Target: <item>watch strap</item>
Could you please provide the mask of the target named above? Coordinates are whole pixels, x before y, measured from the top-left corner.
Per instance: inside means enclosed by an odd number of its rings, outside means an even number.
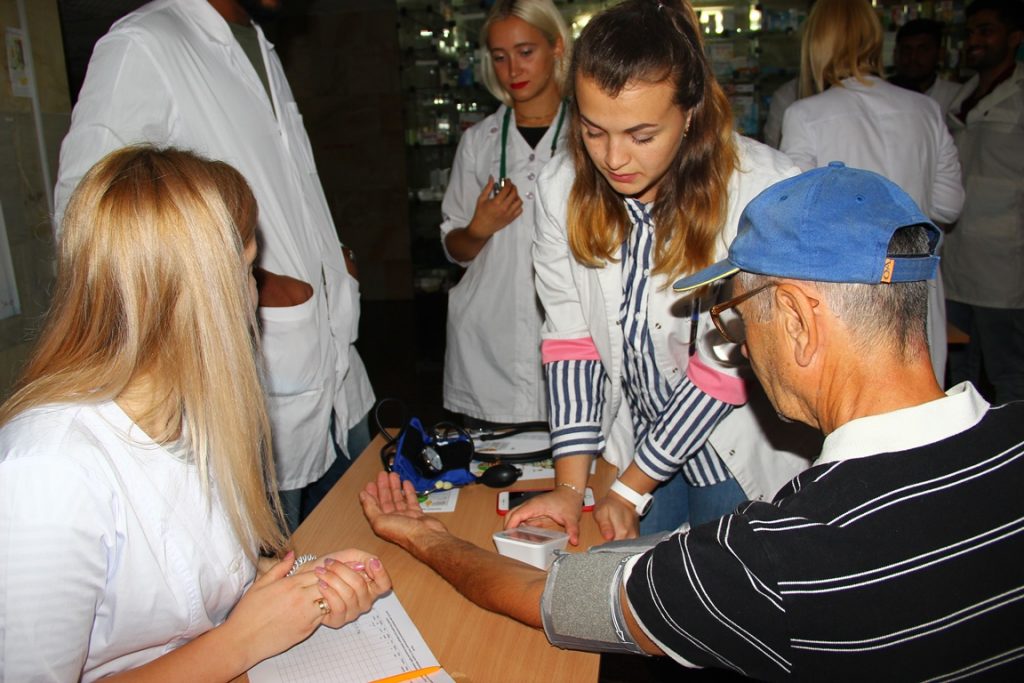
[[[616,479],[611,485],[610,490],[633,504],[639,516],[644,516],[648,511],[653,500],[653,495],[649,493],[641,494],[631,488],[620,480]]]

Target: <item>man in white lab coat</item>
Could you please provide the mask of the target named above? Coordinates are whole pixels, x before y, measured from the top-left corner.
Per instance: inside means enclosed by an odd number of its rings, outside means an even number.
[[[302,489],[330,472],[339,477],[350,454],[346,436],[353,427],[365,429],[365,419],[374,399],[364,366],[354,348],[359,316],[358,284],[349,272],[317,173],[307,134],[278,56],[245,8],[276,7],[280,0],[154,0],[116,23],[95,47],[67,136],[62,145],[57,190],[58,219],[80,177],[106,153],[126,145],[141,143],[184,148],[233,164],[249,181],[259,204],[259,264],[283,296],[274,301],[269,285],[261,295],[260,317],[278,481],[290,526],[298,525]]]
[[[938,77],[938,69],[943,60],[943,23],[934,20],[921,18],[909,21],[900,28],[897,33],[894,57],[896,73],[888,80],[895,85],[925,94],[939,103],[943,116],[947,114],[950,105],[960,89],[961,84]]]
[[[970,379],[977,384],[981,365],[994,393],[995,404],[1024,398],[1024,203],[1024,66],[1014,58],[1024,38],[1024,4],[1019,0],[977,0],[967,8],[966,63],[978,73],[967,82],[951,106],[948,122],[959,151],[967,197],[959,220],[947,237],[943,249],[943,269],[949,321],[969,334],[970,339],[965,355],[951,354],[949,371],[954,382]]]

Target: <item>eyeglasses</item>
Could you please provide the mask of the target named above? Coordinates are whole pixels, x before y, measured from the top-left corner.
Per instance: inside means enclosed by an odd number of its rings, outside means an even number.
[[[779,283],[770,283],[748,291],[741,295],[715,305],[710,308],[710,315],[717,329],[726,340],[735,344],[743,344],[746,340],[746,327],[742,317],[735,309],[735,307],[767,289],[775,286]]]

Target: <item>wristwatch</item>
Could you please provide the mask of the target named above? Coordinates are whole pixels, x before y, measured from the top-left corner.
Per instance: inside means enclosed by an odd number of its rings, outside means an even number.
[[[619,480],[615,480],[611,486],[610,490],[633,504],[639,516],[642,517],[649,511],[653,501],[653,495],[649,493],[641,494],[637,492]]]

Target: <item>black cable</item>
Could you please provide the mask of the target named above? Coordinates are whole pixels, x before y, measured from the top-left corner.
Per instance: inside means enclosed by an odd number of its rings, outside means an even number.
[[[389,397],[379,400],[374,408],[373,413],[375,423],[379,432],[385,438],[385,443],[380,450],[380,456],[384,471],[391,472],[394,456],[397,451],[397,446],[398,436],[393,437],[383,425],[381,421],[380,412],[381,408],[387,403],[392,402],[398,404],[401,410],[402,419],[401,420],[398,434],[400,435],[402,429],[406,423],[406,417],[407,411],[404,402],[398,399]]]

